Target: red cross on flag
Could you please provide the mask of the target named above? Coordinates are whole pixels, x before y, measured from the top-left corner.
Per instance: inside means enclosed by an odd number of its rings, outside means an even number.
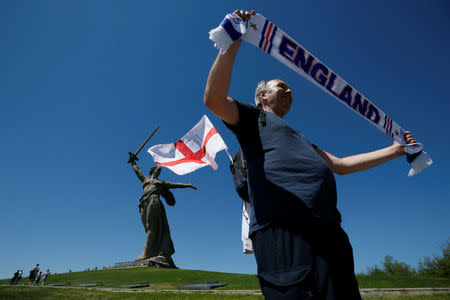
[[[205,114],[201,119],[188,133],[175,143],[156,145],[147,150],[159,166],[163,166],[168,168],[178,175],[183,175],[194,171],[202,167],[209,165],[216,171],[218,167],[214,159],[217,152],[228,149],[221,137]]]

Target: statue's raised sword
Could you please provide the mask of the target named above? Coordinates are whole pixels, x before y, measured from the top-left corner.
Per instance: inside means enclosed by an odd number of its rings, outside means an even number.
[[[137,156],[138,154],[141,150],[147,143],[149,140],[159,128],[159,126],[157,126],[153,131],[146,139],[137,150],[133,153],[129,152],[130,158],[129,156],[128,163],[130,163],[135,160],[138,160]]]

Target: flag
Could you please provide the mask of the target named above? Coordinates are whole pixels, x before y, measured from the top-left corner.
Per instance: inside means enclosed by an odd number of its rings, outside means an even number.
[[[206,115],[204,115],[201,119],[188,133],[175,143],[155,145],[148,150],[154,161],[160,166],[166,167],[179,175],[183,175],[194,171],[205,166],[209,165],[216,171],[218,167],[214,159],[217,152],[228,149],[223,140]]]

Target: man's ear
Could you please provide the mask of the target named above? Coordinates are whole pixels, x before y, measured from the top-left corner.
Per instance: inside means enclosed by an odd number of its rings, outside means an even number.
[[[259,97],[261,101],[261,104],[262,106],[267,104],[266,101],[267,97],[266,96],[266,92],[264,91],[260,91],[259,93]]]
[[[259,97],[262,101],[263,97],[265,100],[266,95],[266,92],[264,91],[260,91],[259,93]]]
[[[260,92],[259,93],[259,98],[261,101],[261,107],[263,107],[267,106],[267,93],[268,92],[262,91]]]

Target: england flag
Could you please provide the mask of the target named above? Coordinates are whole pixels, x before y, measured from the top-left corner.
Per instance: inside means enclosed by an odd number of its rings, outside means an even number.
[[[216,171],[218,167],[214,159],[217,152],[224,150],[228,152],[228,148],[219,134],[205,114],[201,119],[188,133],[175,143],[155,145],[148,150],[154,161],[160,166],[166,167],[179,175],[183,175],[194,171],[205,166],[209,165]]]

